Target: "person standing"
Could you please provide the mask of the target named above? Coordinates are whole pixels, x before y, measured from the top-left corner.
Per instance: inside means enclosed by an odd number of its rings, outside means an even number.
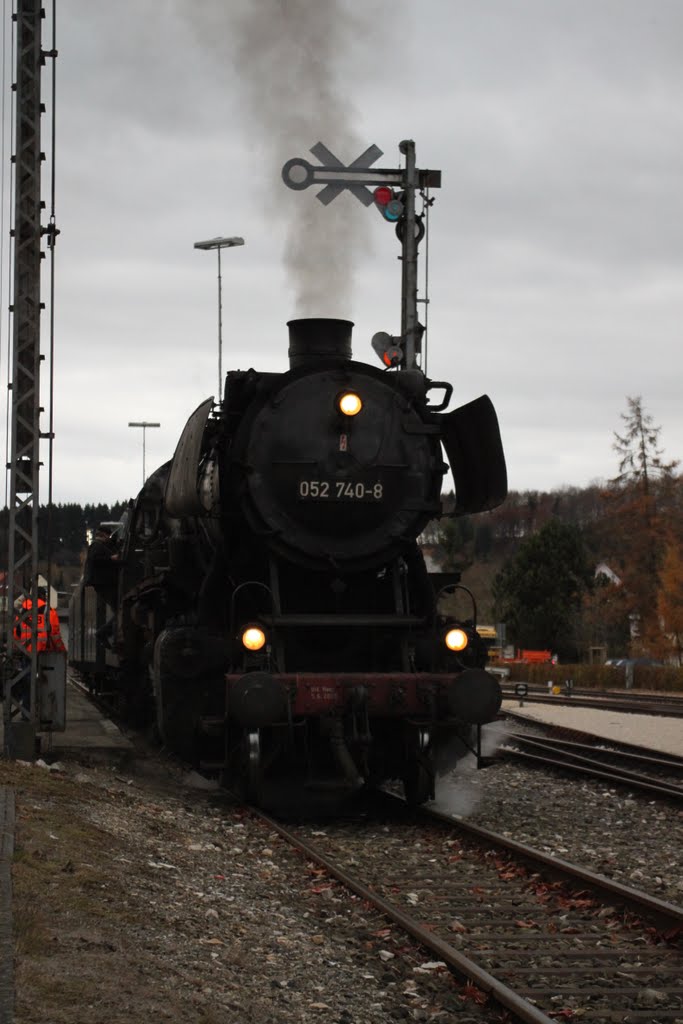
[[[47,590],[41,586],[38,590],[37,605],[37,650],[65,652],[66,649],[61,634],[60,624],[56,609],[47,607]],[[25,597],[22,601],[20,607],[23,614],[17,617],[14,632],[14,636],[28,654],[31,650],[32,630],[32,601],[30,597]]]
[[[98,620],[101,624],[96,631],[96,638],[108,648],[112,649],[116,630],[119,574],[121,566],[120,556],[109,526],[101,524],[97,527],[93,541],[88,548],[82,581],[93,588],[98,597]],[[101,600],[110,610],[109,614],[99,606]]]
[[[101,593],[108,605],[115,607],[117,598],[119,559],[119,555],[109,527],[101,525],[96,528],[94,539],[88,549],[84,572],[84,584],[93,586],[97,593]]]

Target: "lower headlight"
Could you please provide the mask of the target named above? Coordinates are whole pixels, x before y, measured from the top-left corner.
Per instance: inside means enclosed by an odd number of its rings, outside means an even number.
[[[444,642],[446,646],[450,651],[457,652],[463,651],[467,646],[469,642],[468,634],[462,628],[451,628],[446,633],[444,637]]]
[[[241,636],[241,641],[244,647],[248,650],[254,652],[261,650],[264,646],[266,642],[266,636],[263,630],[259,626],[250,625],[243,629]]]

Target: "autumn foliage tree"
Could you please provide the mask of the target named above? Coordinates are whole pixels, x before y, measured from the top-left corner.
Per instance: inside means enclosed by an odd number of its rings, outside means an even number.
[[[623,586],[599,573],[591,588],[584,592],[580,614],[577,621],[577,634],[582,651],[586,652],[593,647],[604,647],[610,656],[621,656],[627,651],[630,640],[630,610],[628,596]]]
[[[683,664],[683,544],[679,538],[672,538],[666,547],[660,571],[660,584],[657,603],[657,609],[665,639],[668,643],[669,651],[673,645],[673,651],[679,665]]]
[[[619,471],[605,495],[604,541],[612,567],[622,579],[624,591],[624,609],[634,626],[632,647],[635,653],[647,652],[661,654],[663,638],[659,608],[660,578],[667,538],[671,528],[671,515],[681,483],[673,474],[678,461],[665,461],[659,440],[661,428],[653,425],[652,417],[645,412],[641,396],[627,398],[628,410],[621,418],[624,422],[624,431],[615,434],[613,447],[619,458]]]

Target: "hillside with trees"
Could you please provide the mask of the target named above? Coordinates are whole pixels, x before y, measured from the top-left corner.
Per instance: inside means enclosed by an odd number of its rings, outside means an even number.
[[[78,581],[87,545],[87,539],[99,522],[118,521],[128,505],[128,500],[109,505],[102,503],[81,505],[76,503],[54,504],[50,506],[42,505],[39,510],[38,522],[40,562],[39,570],[58,591],[69,591],[72,584]],[[8,529],[9,521],[8,508],[0,510],[0,549],[5,555],[9,547]]]
[[[512,491],[503,505],[490,513],[432,524],[426,538],[436,562],[445,570],[461,570],[463,582],[479,596],[480,621],[506,622],[508,641],[518,647],[551,649],[567,660],[583,659],[591,647],[605,647],[608,656],[641,655],[681,663],[683,626],[683,477],[675,472],[678,462],[663,460],[659,427],[654,426],[639,397],[627,398],[627,412],[622,415],[623,429],[614,435],[618,474],[607,483],[548,492]]]

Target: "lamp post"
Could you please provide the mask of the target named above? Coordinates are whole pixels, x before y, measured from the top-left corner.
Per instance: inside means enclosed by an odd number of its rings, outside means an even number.
[[[244,239],[240,237],[218,237],[204,241],[194,242],[194,248],[202,250],[216,250],[218,263],[218,400],[222,401],[223,380],[222,369],[222,289],[221,266],[221,249],[244,245]]]
[[[140,421],[138,422],[129,422],[127,426],[135,428],[142,428],[143,436],[143,459],[142,470],[143,476],[142,478],[144,487],[146,476],[146,429],[151,428],[159,428],[161,423],[144,421]]]

